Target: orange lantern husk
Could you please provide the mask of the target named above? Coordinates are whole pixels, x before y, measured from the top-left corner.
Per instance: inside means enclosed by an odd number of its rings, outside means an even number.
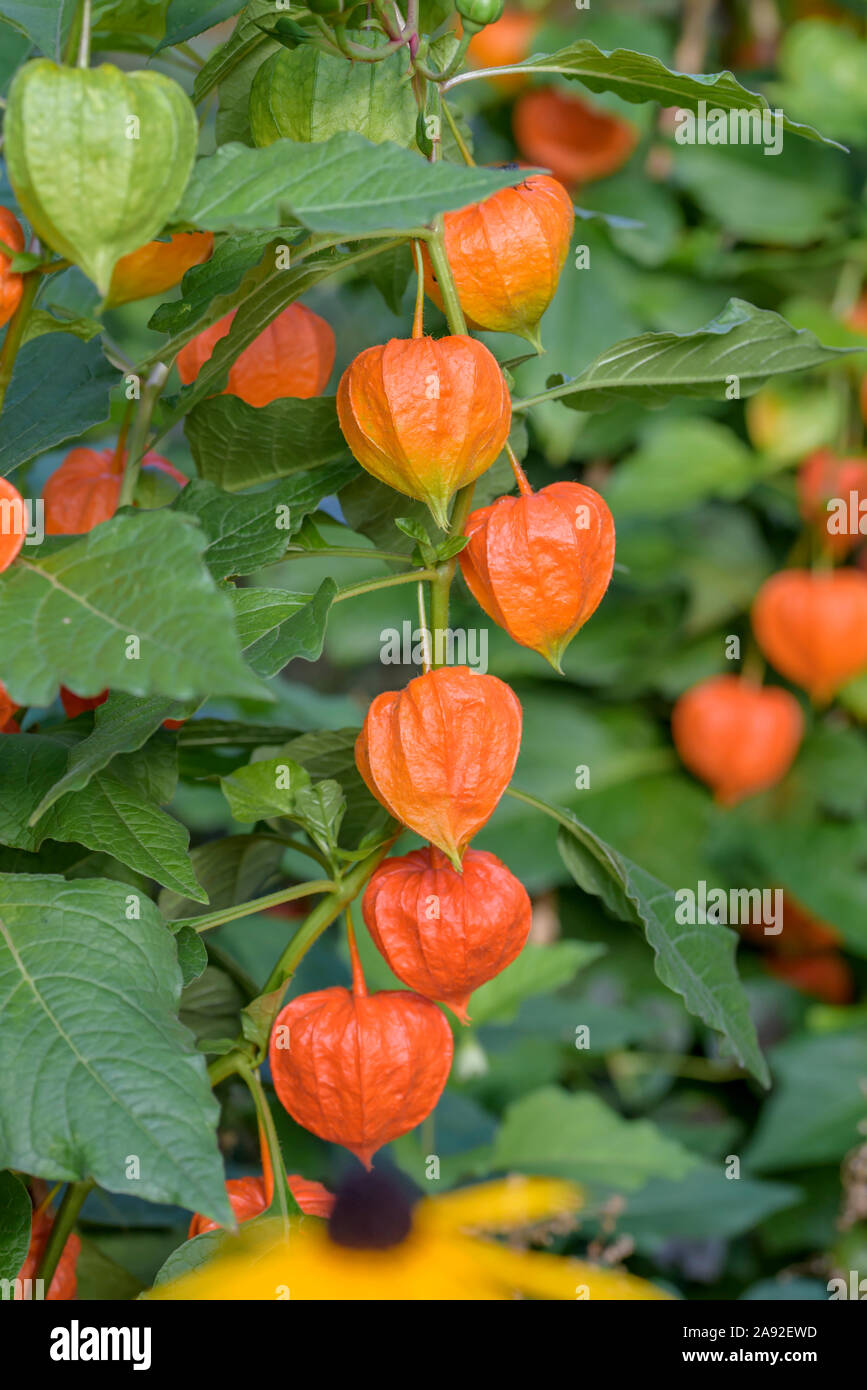
[[[23,498],[16,487],[7,478],[0,478],[0,516],[2,523],[0,530],[0,573],[10,567],[18,556],[25,542],[29,518],[28,511]]]
[[[672,713],[672,737],[681,760],[693,774],[710,786],[720,804],[730,805],[776,784],[791,767],[803,736],[804,720],[796,697],[779,687],[761,687],[738,675],[712,677],[691,688],[677,700]]]
[[[860,531],[839,531],[832,529],[835,519],[827,504],[831,501],[841,501],[848,520],[853,493],[855,517],[860,520],[862,502],[867,510],[867,459],[861,457],[841,458],[828,448],[813,451],[802,463],[797,478],[799,508],[802,518],[813,526],[821,538],[824,547],[835,557],[844,557],[862,537]]]
[[[115,306],[160,294],[179,284],[187,270],[208,260],[213,252],[213,233],[192,231],[173,234],[168,241],[153,240],[123,257],[115,264],[106,301],[107,306]]]
[[[855,996],[855,982],[851,969],[844,957],[837,952],[828,952],[815,955],[768,957],[764,962],[765,969],[771,974],[801,992],[831,1005],[844,1005],[852,1002]]]
[[[114,449],[99,450],[77,446],[69,452],[61,464],[48,478],[43,488],[45,533],[66,535],[85,534],[114,515],[119,502],[126,456],[125,452],[119,457]],[[167,460],[155,453],[149,452],[142,457],[142,468],[153,468],[185,486],[189,480]]]
[[[539,348],[538,324],[554,296],[569,249],[574,225],[573,202],[561,183],[547,176],[532,176],[517,187],[502,189],[485,201],[444,215],[445,249],[461,305],[470,328],[511,333],[524,337]],[[426,292],[440,308],[444,307],[428,252],[424,250]]]
[[[353,937],[349,934],[354,976],[352,990],[336,986],[298,997],[285,1006],[276,1019],[269,1047],[270,1066],[278,1099],[295,1121],[322,1139],[349,1148],[368,1169],[376,1150],[418,1126],[436,1106],[448,1078],[453,1052],[452,1033],[443,1013],[427,999],[404,990],[367,993]]]
[[[371,704],[355,746],[356,763],[369,789],[394,817],[442,850],[458,870],[465,846],[491,817],[511,778],[520,748],[522,716],[520,703],[510,687],[494,676],[475,673],[463,665],[432,670],[410,681],[404,691],[382,693]]]
[[[426,503],[440,527],[447,526],[449,500],[457,490],[476,480],[496,459],[507,441],[511,420],[511,402],[503,374],[495,358],[483,344],[465,335],[453,335],[437,340],[427,337],[391,341],[362,351],[345,371],[338,386],[337,407],[341,428],[354,457],[369,473],[400,493]]]
[[[764,656],[782,675],[807,691],[817,705],[829,702],[840,688],[867,668],[867,573],[849,568],[826,573],[792,569],[773,574],[761,587],[752,607],[752,627]]]
[[[441,851],[431,846],[382,862],[373,875],[363,897],[362,912],[373,941],[395,975],[410,988],[427,998],[447,1004],[463,1024],[469,1022],[467,1007],[473,991],[497,975],[516,958],[525,944],[531,927],[532,910],[528,892],[497,857],[488,852],[467,849],[458,874]]]
[[[513,112],[513,123],[516,142],[522,157],[532,164],[547,168],[567,187],[589,183],[605,177],[619,170],[632,155],[638,140],[637,132],[630,124],[572,94],[566,94],[555,88],[534,88],[519,97]]]
[[[464,530],[470,541],[458,557],[461,571],[470,591],[483,610],[519,644],[537,651],[559,672],[564,649],[599,606],[612,576],[615,550],[615,527],[609,508],[600,495],[582,484],[564,481],[551,484],[536,493],[525,490],[520,497],[505,497],[471,514]]]
[[[228,382],[222,393],[239,397],[251,406],[259,408],[279,398],[289,397],[306,399],[320,395],[327,384],[334,363],[336,344],[332,328],[325,320],[300,303],[291,303],[240,354],[229,370]],[[209,360],[218,342],[228,334],[237,311],[233,310],[216,323],[199,333],[181,349],[176,360],[181,382],[186,385],[195,380],[204,363]]]
[[[0,252],[0,327],[6,324],[15,312],[21,300],[23,292],[23,274],[10,271],[11,258]],[[23,252],[25,248],[25,237],[19,222],[10,210],[0,206],[0,240],[14,252]]]
[[[47,1291],[44,1296],[47,1301],[61,1301],[74,1299],[77,1291],[77,1261],[81,1251],[81,1239],[73,1232],[67,1238]],[[54,1222],[54,1215],[49,1210],[35,1210],[32,1217],[30,1243],[24,1263],[18,1273],[16,1281],[35,1280]],[[20,1298],[17,1290],[14,1298]]]
[[[271,1199],[266,1178],[262,1176],[227,1180],[225,1187],[234,1216],[239,1224],[258,1216],[269,1207]],[[321,1183],[292,1174],[287,1176],[287,1181],[292,1194],[304,1214],[325,1218],[331,1215],[335,1198]],[[188,1231],[188,1239],[206,1232],[221,1229],[219,1223],[196,1212],[192,1218]]]

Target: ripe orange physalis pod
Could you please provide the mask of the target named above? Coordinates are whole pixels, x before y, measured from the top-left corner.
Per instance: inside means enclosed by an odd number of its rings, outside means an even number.
[[[846,959],[836,951],[814,955],[790,956],[773,956],[765,959],[764,964],[767,971],[801,992],[829,1004],[838,1005],[851,1003],[855,995],[855,980]]]
[[[78,447],[71,450],[62,463],[48,478],[43,489],[46,534],[85,534],[114,515],[119,501],[126,455],[118,457],[115,450],[107,449],[99,451],[85,447]],[[155,453],[149,452],[142,457],[142,471],[152,469],[185,486],[189,480],[167,460]]]
[[[476,480],[496,460],[507,440],[511,419],[511,402],[503,374],[495,358],[482,343],[465,335],[452,335],[438,340],[428,337],[395,340],[363,350],[344,372],[337,391],[337,409],[342,431],[356,460],[371,474],[397,491],[427,504],[439,526],[446,527],[449,500],[455,491]]]
[[[29,517],[27,508],[21,495],[16,487],[5,478],[0,478],[0,573],[10,567],[20,552],[26,537]]]
[[[752,627],[763,654],[781,674],[807,691],[816,703],[827,703],[839,689],[867,667],[867,573],[848,568],[829,572],[789,569],[771,576],[760,588],[752,609]]]
[[[718,803],[730,805],[774,785],[785,775],[795,758],[803,733],[803,715],[794,695],[778,687],[761,687],[741,676],[723,675],[710,678],[691,688],[677,700],[672,713],[672,735],[678,754],[688,769],[713,789]]]
[[[13,717],[19,707],[9,696],[1,681],[0,684],[0,733],[16,733],[21,732],[17,722]]]
[[[262,407],[279,397],[310,398],[320,395],[327,383],[334,363],[336,348],[334,332],[326,321],[302,304],[292,302],[240,354],[229,370],[228,383],[222,393],[237,396],[253,407]],[[181,381],[186,385],[194,381],[205,362],[210,359],[218,342],[228,334],[237,311],[233,310],[213,325],[201,332],[182,348],[176,358]]]
[[[84,712],[97,708],[107,700],[110,692],[107,688],[93,697],[81,697],[64,686],[60,686],[60,696],[64,711],[68,719],[74,719]]]
[[[179,284],[187,270],[209,259],[213,249],[213,233],[196,231],[173,234],[168,241],[153,240],[119,259],[113,270],[106,305],[114,306],[157,295]]]
[[[320,1138],[349,1148],[368,1169],[375,1151],[418,1126],[436,1106],[448,1078],[453,1052],[452,1032],[438,1006],[419,995],[402,990],[367,993],[353,938],[349,933],[354,976],[352,990],[335,986],[293,999],[278,1015],[271,1035],[269,1061],[277,1097],[294,1120]]]
[[[460,568],[469,589],[484,611],[518,643],[537,651],[559,672],[564,649],[599,606],[614,572],[615,526],[609,507],[597,492],[577,482],[556,482],[533,494],[516,460],[521,496],[507,496],[471,514],[464,529],[470,541],[459,556]]]
[[[804,460],[799,470],[797,482],[800,514],[804,519],[815,527],[825,547],[835,556],[844,556],[867,532],[867,457],[841,458],[828,448],[815,451]],[[863,508],[864,521],[863,534],[859,528]]]
[[[521,704],[509,686],[492,675],[473,673],[466,665],[434,669],[410,681],[405,690],[380,694],[371,704],[355,747],[356,763],[369,789],[394,817],[442,850],[458,870],[465,846],[491,817],[511,778],[520,748],[522,720]]]
[[[467,849],[458,874],[440,849],[431,846],[386,860],[377,868],[364,894],[362,912],[372,939],[395,975],[406,985],[426,997],[446,1004],[464,1024],[468,1022],[467,1005],[473,991],[502,971],[522,950],[530,931],[532,911],[528,892],[497,857],[488,852]]]
[[[231,1207],[237,1221],[242,1223],[259,1215],[271,1204],[264,1177],[245,1177],[238,1179],[228,1179],[225,1185]],[[289,1187],[302,1212],[308,1215],[326,1218],[330,1215],[335,1199],[322,1184],[296,1175],[286,1175]],[[192,1218],[188,1231],[188,1239],[206,1232],[221,1229],[217,1222],[197,1212]]]
[[[7,323],[18,307],[23,293],[23,277],[20,273],[9,271],[11,259],[6,255],[0,252],[0,328]],[[23,231],[18,221],[9,209],[0,206],[0,240],[14,252],[23,252],[25,248],[25,239]]]
[[[538,323],[554,296],[571,241],[574,219],[572,200],[561,183],[547,176],[534,175],[518,186],[500,190],[485,201],[444,215],[445,248],[462,309],[471,328],[514,333],[538,345]],[[441,309],[442,299],[430,259],[424,251],[426,290]]]
[[[516,141],[522,156],[531,163],[547,168],[568,187],[601,179],[621,168],[631,155],[637,142],[637,133],[630,124],[576,96],[549,87],[532,89],[519,98],[512,113]]]
[[[49,1287],[44,1296],[49,1301],[73,1300],[77,1291],[77,1278],[76,1267],[81,1248],[80,1238],[72,1232],[67,1239],[62,1251]],[[26,1258],[17,1276],[17,1281],[35,1280],[54,1221],[53,1214],[47,1210],[35,1210],[32,1218],[30,1244]],[[20,1293],[16,1290],[14,1297],[18,1300]]]

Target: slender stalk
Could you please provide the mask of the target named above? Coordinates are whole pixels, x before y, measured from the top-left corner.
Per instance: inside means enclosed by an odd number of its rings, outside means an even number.
[[[172,926],[191,925],[199,933],[231,921],[257,913],[293,900],[321,893],[329,893],[337,887],[332,880],[313,880],[255,899],[210,913],[174,922]]]
[[[403,584],[435,579],[437,571],[422,569],[408,573],[388,576],[360,582],[342,589],[337,594],[334,599],[335,603],[380,589],[390,588]]]
[[[239,1067],[239,1073],[247,1085],[255,1105],[260,1133],[260,1147],[266,1151],[262,1153],[264,1171],[267,1154],[271,1180],[269,1184],[266,1179],[266,1196],[270,1205],[276,1189],[285,1235],[289,1234],[289,1212],[287,1198],[287,1178],[281,1150],[273,1116],[262,1086],[258,1071],[246,1064]]]
[[[359,997],[366,997],[368,992],[358,951],[350,906],[348,904],[345,911],[347,937],[350,955],[352,974],[352,992]]]
[[[508,439],[505,445],[505,449],[517,483],[520,493],[525,496],[533,496],[533,490],[519,461]]]
[[[424,268],[421,243],[415,238],[412,243],[413,256],[417,275],[417,286],[412,329],[412,335],[414,339],[421,338],[424,332],[423,319],[424,295]]]
[[[272,993],[288,982],[306,952],[331,923],[336,919],[355,898],[390,849],[400,831],[396,830],[395,835],[375,850],[346,875],[338,886],[316,906],[287,945],[276,964],[263,990],[264,994]]]
[[[471,153],[462,136],[456,121],[447,103],[444,100],[441,104],[443,113],[449,126],[452,135],[465,162],[468,166],[475,167],[475,162]]]
[[[208,1066],[208,1078],[212,1088],[232,1075],[241,1074],[242,1067],[251,1065],[249,1054],[236,1050],[214,1059]]]
[[[445,249],[443,230],[443,219],[441,215],[434,224],[434,229],[428,240],[428,250],[434,273],[442,298],[444,311],[451,333],[457,335],[466,335],[468,330]]]
[[[159,361],[153,368],[143,388],[136,417],[129,435],[129,448],[118,503],[119,507],[132,505],[142,462],[146,449],[152,414],[160,394],[168,377],[170,368]]]
[[[91,34],[92,0],[83,0],[81,28],[78,51],[77,64],[78,68],[88,68],[90,61],[90,44]]]
[[[9,322],[0,355],[0,412],[3,406],[17,356],[24,339],[27,325],[40,284],[40,276],[32,272],[25,275],[21,299],[15,312]]]
[[[408,555],[385,550],[363,547],[349,547],[343,546],[325,547],[308,550],[299,546],[290,546],[282,559],[289,559],[295,556],[302,556],[307,559],[323,557],[336,558],[352,558],[375,559],[392,562],[399,562],[409,565],[413,563],[412,559]]]
[[[185,55],[194,65],[198,69],[204,66],[204,60],[192,47],[189,42],[183,41],[174,45],[177,50]]]
[[[37,1278],[43,1279],[46,1296],[49,1290],[52,1280],[67,1240],[73,1229],[84,1201],[95,1184],[93,1178],[68,1184],[44,1249],[37,1273]]]
[[[427,673],[431,668],[430,633],[428,629],[425,605],[424,585],[419,581],[418,588],[418,605],[420,625],[422,635],[422,648],[423,672]]]

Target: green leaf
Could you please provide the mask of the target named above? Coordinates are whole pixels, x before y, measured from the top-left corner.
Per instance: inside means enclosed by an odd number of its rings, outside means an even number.
[[[176,941],[178,960],[182,975],[184,989],[203,974],[208,964],[208,954],[203,940],[192,926],[181,926],[176,935]]]
[[[655,971],[664,984],[682,997],[687,1008],[724,1037],[741,1064],[766,1086],[769,1082],[768,1068],[760,1051],[747,1000],[734,963],[738,939],[735,933],[715,924],[685,926],[675,920],[676,901],[672,889],[619,854],[569,814],[562,813],[557,848],[574,879],[584,891],[599,897],[613,915],[642,927],[655,954]]]
[[[208,540],[204,559],[215,579],[248,575],[284,557],[290,537],[300,526],[305,515],[315,510],[323,498],[337,491],[350,471],[355,472],[355,464],[341,463],[321,466],[308,472],[299,472],[264,491],[244,496],[232,496],[209,482],[194,480],[179,493],[172,510],[197,519]]]
[[[50,333],[66,333],[87,343],[103,331],[103,326],[98,320],[84,316],[80,317],[66,315],[59,317],[45,309],[37,309],[31,313],[26,326],[24,338],[25,343]]]
[[[52,702],[61,683],[83,696],[95,695],[107,686],[142,696],[160,694],[179,699],[226,695],[272,698],[242,660],[227,593],[219,591],[201,561],[207,540],[191,520],[166,510],[119,515],[70,543],[32,559],[21,558],[0,577],[0,625],[8,645],[3,664],[3,681],[16,703],[44,706]],[[137,658],[127,657],[129,637],[138,638]]]
[[[78,843],[96,851],[108,853],[148,877],[201,900],[205,897],[192,872],[188,853],[189,831],[155,804],[148,783],[148,755],[135,755],[94,774],[83,791],[63,794],[33,825],[34,813],[65,772],[69,741],[57,734],[44,733],[0,739],[0,775],[9,789],[0,802],[0,843],[34,852],[47,840]]]
[[[823,1163],[838,1163],[847,1151],[857,1145],[865,1111],[864,1077],[867,1060],[867,1029],[863,1028],[850,1032],[833,1033],[827,1036],[794,1038],[774,1049],[770,1061],[777,1085],[761,1113],[757,1129],[744,1161],[760,1171],[782,1171]]]
[[[696,1158],[677,1143],[666,1138],[650,1121],[625,1121],[593,1094],[569,1094],[555,1087],[546,1087],[510,1105],[493,1144],[492,1168],[555,1176],[601,1188],[628,1191],[639,1187],[652,1178],[683,1178],[696,1164]]]
[[[298,142],[322,142],[341,132],[354,131],[377,143],[389,140],[403,147],[414,146],[417,108],[411,85],[407,80],[408,54],[402,49],[375,63],[347,62],[343,56],[330,55],[315,47],[304,45],[294,49],[280,49],[260,66],[250,89],[250,126],[255,145],[266,146],[283,137]],[[387,36],[349,29],[346,37],[375,49],[388,43]]]
[[[326,778],[340,783],[346,802],[346,811],[342,827],[345,841],[350,844],[357,844],[369,830],[378,826],[383,817],[383,809],[371,794],[358,771],[355,759],[355,745],[359,731],[355,728],[336,730],[319,730],[296,737],[281,747],[280,754],[301,764],[314,780]]]
[[[382,230],[410,230],[432,220],[437,214],[476,202],[527,178],[527,169],[489,170],[442,163],[430,164],[420,156],[391,143],[375,144],[355,133],[342,133],[318,144],[301,144],[282,139],[262,149],[251,149],[239,143],[229,143],[197,164],[176,216],[204,229],[233,231],[279,225],[290,217],[313,231],[338,233],[351,237]]]
[[[33,825],[63,794],[83,788],[95,774],[104,768],[119,754],[136,751],[160,728],[166,718],[186,718],[193,712],[188,707],[161,697],[154,697],[144,700],[119,692],[113,692],[105,703],[94,711],[94,731],[70,750],[66,771],[43,798],[31,817]]]
[[[299,791],[310,786],[311,778],[302,766],[287,759],[276,758],[259,760],[236,769],[226,777],[221,778],[221,786],[233,818],[241,824],[290,815],[295,811]]]
[[[46,57],[61,59],[78,5],[78,0],[3,0],[0,4],[0,15],[17,30],[27,36]]]
[[[405,242],[393,246],[376,257],[370,262],[367,273],[370,279],[381,294],[387,306],[396,317],[402,313],[403,298],[413,273],[413,261],[409,243]]]
[[[558,941],[545,946],[527,945],[516,959],[498,975],[476,990],[472,997],[472,1023],[477,1026],[487,1023],[508,1023],[514,1020],[523,1001],[535,995],[550,994],[569,983],[579,971],[605,953],[606,948],[601,944],[576,941]]]
[[[549,55],[535,55],[518,64],[501,68],[496,72],[511,73],[535,72],[555,74],[577,80],[594,93],[612,92],[624,100],[634,103],[656,101],[665,107],[683,107],[696,111],[703,100],[709,109],[764,112],[771,110],[766,97],[744,88],[728,70],[715,74],[691,74],[672,71],[655,56],[623,49],[606,52],[585,38]],[[784,117],[782,123],[785,130],[809,139],[835,145],[809,126],[798,124]],[[478,73],[463,73],[446,84],[447,89],[476,77]],[[491,77],[490,69],[481,75]]]
[[[196,77],[193,89],[193,100],[197,105],[215,87],[225,82],[235,69],[260,47],[264,48],[269,42],[267,36],[247,12],[250,8],[249,3],[229,39],[211,52]]]
[[[720,1168],[701,1165],[676,1180],[662,1177],[652,1179],[637,1193],[627,1196],[617,1227],[634,1239],[639,1250],[653,1257],[672,1240],[692,1241],[731,1238],[754,1230],[773,1213],[790,1207],[799,1200],[799,1188],[788,1184],[760,1181],[741,1174],[736,1180],[728,1178]]]
[[[174,941],[152,903],[140,898],[140,920],[127,919],[128,886],[99,879],[70,883],[53,876],[4,875],[0,877],[0,1004],[5,1018],[0,1037],[0,1162],[50,1180],[75,1181],[92,1177],[106,1190],[194,1208],[223,1224],[232,1224],[216,1137],[219,1109],[208,1083],[204,1062],[176,1017],[182,984]],[[138,1159],[138,1177],[130,1177],[130,1155]]]
[[[110,408],[109,391],[120,382],[118,372],[109,364],[96,341],[84,342],[53,335],[41,341],[28,343],[18,353],[0,421],[0,474],[6,476],[22,463],[70,439],[79,437],[93,427],[108,420]]]
[[[105,296],[116,261],[154,237],[163,227],[182,194],[193,164],[199,134],[194,110],[182,88],[170,78],[152,71],[124,72],[107,64],[96,68],[62,68],[43,58],[24,65],[10,87],[4,126],[4,150],[9,176],[20,206],[37,235],[60,254],[82,268]]]
[[[637,450],[620,461],[604,485],[603,493],[619,524],[626,517],[666,516],[691,510],[696,504],[711,497],[737,498],[756,482],[761,472],[760,462],[730,427],[717,421],[696,416],[665,420],[648,429]]]
[[[200,402],[187,417],[185,433],[200,476],[229,492],[268,482],[348,457],[347,445],[338,422],[334,396],[303,399],[288,397],[278,399],[262,407],[254,408],[235,395],[219,395]]]
[[[311,787],[300,787],[295,799],[295,807],[290,818],[297,821],[310,836],[314,843],[327,855],[331,855],[337,847],[340,828],[346,809],[346,800],[339,783],[333,780],[324,780]]]
[[[269,678],[277,674],[295,657],[314,662],[322,653],[329,614],[337,589],[332,579],[326,577],[314,596],[292,594],[282,590],[258,589],[237,589],[232,592],[238,630],[247,661],[258,676]]]
[[[15,1279],[27,1255],[30,1241],[32,1208],[27,1189],[15,1174],[7,1170],[0,1173],[0,1280]]]
[[[628,399],[652,407],[663,405],[675,395],[723,400],[735,387],[740,397],[749,396],[771,377],[814,368],[841,356],[845,350],[824,347],[809,331],[793,329],[779,314],[754,307],[742,300],[732,298],[717,317],[700,329],[684,333],[647,333],[611,346],[575,378],[555,384],[529,402],[558,399],[577,411],[608,410]]]
[[[165,35],[154,51],[158,52],[202,33],[238,12],[241,0],[169,0],[166,16]]]
[[[193,849],[190,857],[193,870],[209,896],[207,904],[167,890],[160,894],[159,908],[168,921],[176,921],[233,906],[262,894],[277,874],[285,848],[274,840],[254,835],[237,835],[214,840]]]
[[[201,264],[190,268],[182,278],[180,298],[160,305],[149,319],[148,327],[156,331],[176,335],[186,331],[190,337],[206,314],[208,323],[215,322],[234,305],[233,294],[241,285],[246,275],[259,265],[269,245],[275,241],[274,231],[270,228],[264,231],[248,232],[227,238],[214,248],[212,256]],[[286,239],[299,235],[297,231],[287,231]]]

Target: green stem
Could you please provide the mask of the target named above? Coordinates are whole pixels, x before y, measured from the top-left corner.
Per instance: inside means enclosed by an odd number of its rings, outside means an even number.
[[[466,335],[468,330],[445,249],[443,230],[443,219],[441,215],[434,224],[434,229],[428,240],[428,251],[443,303],[443,308],[451,333],[455,335]]]
[[[271,1168],[273,1191],[278,1197],[280,1215],[287,1237],[289,1232],[289,1212],[287,1199],[288,1183],[281,1149],[271,1110],[264,1092],[258,1072],[245,1062],[237,1069],[247,1085],[253,1099],[261,1132],[267,1145]]]
[[[419,569],[408,573],[389,576],[371,580],[363,581],[339,590],[333,601],[336,603],[348,598],[353,598],[373,591],[426,580],[435,580],[437,571],[428,569]]]
[[[92,13],[92,0],[83,0],[81,28],[77,62],[78,68],[88,68],[90,60],[91,21]]]
[[[237,1050],[215,1058],[208,1066],[208,1077],[212,1088],[230,1076],[242,1073],[242,1068],[250,1066],[250,1056],[246,1053]]]
[[[307,549],[300,547],[290,546],[282,559],[289,559],[295,556],[302,556],[308,558],[328,557],[333,558],[358,558],[403,563],[409,565],[413,563],[411,557],[405,554],[384,550],[362,547],[349,547],[341,546]]]
[[[143,457],[146,451],[151,419],[156,403],[169,375],[169,367],[159,361],[153,368],[142,390],[138,411],[129,435],[129,448],[118,503],[118,508],[132,505]]]
[[[443,113],[449,126],[452,135],[465,162],[468,166],[475,167],[475,162],[471,153],[462,136],[456,121],[447,103],[444,100],[441,104]]]
[[[23,341],[30,315],[40,283],[40,276],[34,272],[25,274],[21,300],[8,325],[0,354],[0,412],[2,410],[17,355]]]
[[[344,910],[354,899],[392,846],[400,830],[393,837],[378,847],[345,876],[341,883],[315,907],[287,945],[276,964],[262,992],[266,995],[273,992],[288,982],[306,952],[324,931]]]
[[[44,1281],[44,1291],[47,1296],[55,1272],[68,1238],[72,1231],[84,1201],[95,1184],[93,1178],[68,1184],[44,1249],[36,1276]]]
[[[313,880],[283,890],[210,913],[172,922],[171,926],[175,930],[184,925],[190,925],[198,932],[202,932],[230,921],[236,920],[282,904],[286,902],[320,893],[329,893],[337,887],[333,880]]]
[[[204,60],[192,47],[189,42],[183,41],[173,46],[182,53],[199,69],[204,66]]]
[[[275,841],[294,851],[302,854],[314,860],[327,872],[331,872],[331,866],[327,858],[323,853],[313,846],[297,840],[293,836],[274,834],[262,834],[258,838]]]

